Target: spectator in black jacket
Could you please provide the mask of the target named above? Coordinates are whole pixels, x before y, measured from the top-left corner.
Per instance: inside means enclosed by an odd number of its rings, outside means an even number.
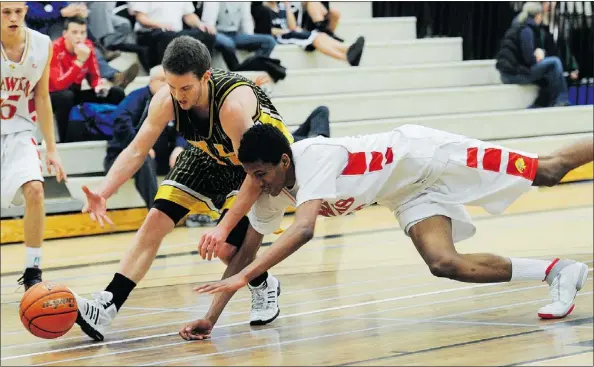
[[[545,56],[544,47],[540,34],[540,27],[543,17],[543,11],[541,3],[529,2],[523,5],[523,10],[514,21],[511,28],[507,31],[501,43],[501,47],[496,57],[496,66],[501,75],[502,82],[506,84],[536,84],[541,87],[540,94],[534,107],[563,106],[569,105],[567,84],[563,75],[563,67],[559,58],[555,56]]]

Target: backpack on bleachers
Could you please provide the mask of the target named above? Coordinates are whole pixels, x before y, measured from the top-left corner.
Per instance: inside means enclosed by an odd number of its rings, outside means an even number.
[[[86,102],[75,106],[70,110],[67,141],[73,142],[78,141],[108,140],[112,139],[114,122],[113,115],[118,106],[110,104],[103,104]]]

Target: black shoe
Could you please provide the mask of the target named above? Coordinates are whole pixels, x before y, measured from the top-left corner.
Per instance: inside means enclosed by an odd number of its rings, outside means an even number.
[[[365,38],[363,37],[358,37],[356,41],[348,48],[347,53],[347,59],[350,65],[353,66],[358,66],[360,62],[362,55],[365,42]]]
[[[42,282],[42,270],[38,268],[26,268],[24,274],[18,280],[18,285],[24,285],[26,291],[33,286],[38,283]]]

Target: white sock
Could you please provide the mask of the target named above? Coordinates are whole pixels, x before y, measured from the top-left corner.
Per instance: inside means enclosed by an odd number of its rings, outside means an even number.
[[[25,268],[35,268],[33,267],[39,268],[41,260],[42,250],[43,249],[39,248],[26,247],[26,253]]]
[[[521,258],[510,258],[512,265],[512,276],[511,281],[522,280],[537,280],[541,281],[545,279],[546,275],[546,271],[552,261],[545,260],[527,259]]]

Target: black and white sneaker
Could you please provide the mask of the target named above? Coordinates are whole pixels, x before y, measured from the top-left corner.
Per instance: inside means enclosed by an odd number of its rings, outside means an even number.
[[[38,268],[26,268],[23,274],[17,281],[19,285],[23,285],[26,291],[34,285],[42,282],[42,270]]]
[[[276,319],[280,313],[280,310],[278,304],[278,297],[280,294],[280,282],[273,276],[269,275],[267,279],[258,287],[253,287],[248,284],[248,286],[252,294],[252,307],[250,317],[250,325],[264,325],[269,323]]]
[[[73,292],[76,298],[78,307],[78,314],[76,322],[81,328],[83,332],[96,341],[103,341],[105,329],[109,326],[117,314],[117,307],[112,302],[113,296],[112,292],[102,291],[101,292],[93,294],[93,300],[88,300],[79,296]]]

